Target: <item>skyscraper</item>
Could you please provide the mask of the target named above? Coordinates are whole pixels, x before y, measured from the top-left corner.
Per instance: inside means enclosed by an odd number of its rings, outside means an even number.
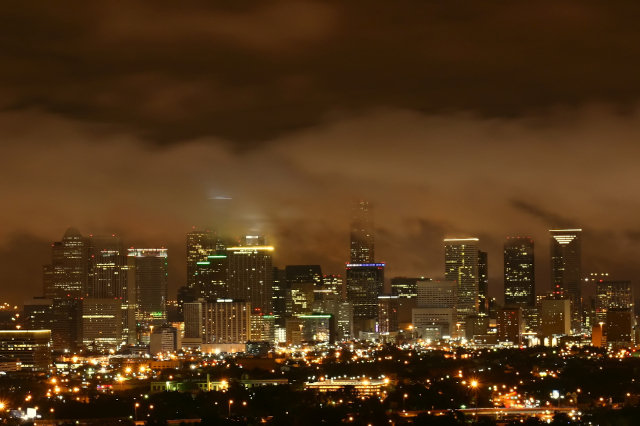
[[[346,286],[347,300],[353,304],[354,327],[356,334],[360,331],[374,331],[378,312],[378,298],[383,292],[385,263],[375,263],[374,235],[372,215],[372,209],[367,201],[360,201],[354,206],[350,237],[350,261],[346,268]]]
[[[244,238],[243,245],[227,248],[228,266],[228,292],[230,298],[251,302],[252,308],[258,309],[263,313],[270,313],[272,309],[272,289],[273,277],[272,254],[274,250],[274,246],[258,245],[254,242],[259,240],[263,244],[263,240],[252,235]]]
[[[168,276],[167,249],[163,248],[151,248],[147,249],[135,248],[128,249],[129,269],[129,282],[133,282],[136,293],[137,310],[136,319],[144,325],[161,325],[166,319],[166,304],[168,296]]]
[[[87,284],[88,270],[88,248],[87,239],[81,235],[77,229],[73,228],[68,228],[61,241],[52,243],[52,261],[50,265],[45,265],[43,270],[44,276],[44,293],[47,298],[74,298],[81,297]]]
[[[596,322],[606,322],[607,316],[607,312],[612,309],[622,310],[626,309],[633,313],[634,300],[633,295],[632,286],[630,281],[622,281],[600,280],[596,285]]]
[[[532,239],[528,237],[507,237],[504,246],[504,294],[505,306],[513,307],[518,306],[524,308],[534,308],[536,303],[534,261],[534,243]]]
[[[551,274],[552,290],[556,298],[570,300],[571,304],[571,328],[576,332],[581,329],[581,254],[581,229],[556,229],[549,230],[551,237]]]
[[[198,277],[198,262],[202,262],[207,261],[207,256],[216,254],[216,240],[214,235],[211,231],[205,230],[194,230],[186,234],[187,266],[187,287],[193,288],[197,285]]]
[[[484,251],[478,250],[478,306],[479,312],[485,314],[489,314],[489,301],[488,290],[489,286],[488,279],[488,253]]]
[[[228,259],[225,251],[208,255],[201,261],[196,262],[191,289],[195,298],[203,298],[209,300],[214,300],[218,298],[224,298],[228,297],[227,275],[228,275]]]
[[[378,298],[383,292],[385,263],[366,263],[364,264],[347,264],[346,269],[347,291],[347,299],[353,306],[354,324],[355,332],[364,331],[374,331],[378,312]]]
[[[478,247],[479,238],[449,238],[444,240],[445,244],[445,279],[451,281],[456,281],[458,286],[457,301],[457,308],[458,322],[464,324],[466,316],[478,313],[478,299],[479,288],[478,265],[478,256],[479,252]]]
[[[371,263],[375,262],[373,222],[371,206],[368,201],[360,201],[354,206],[353,219],[351,224],[350,255],[350,263],[354,264]]]

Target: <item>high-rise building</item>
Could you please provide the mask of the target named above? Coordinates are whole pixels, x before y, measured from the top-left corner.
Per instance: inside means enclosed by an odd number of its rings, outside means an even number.
[[[579,332],[581,328],[582,309],[581,296],[581,229],[556,229],[549,230],[551,237],[551,274],[552,290],[556,298],[567,299],[571,301],[571,329],[575,332]]]
[[[375,263],[373,218],[372,217],[372,209],[368,201],[360,201],[354,206],[353,213],[353,219],[351,224],[350,253],[350,263],[355,264]]]
[[[478,252],[478,312],[489,315],[490,301],[488,291],[489,287],[488,270],[488,253],[480,250]]]
[[[422,277],[392,277],[391,280],[391,294],[404,298],[415,298],[417,295],[417,282],[420,281],[428,280],[428,278]]]
[[[167,248],[151,248],[147,249],[137,248],[129,248],[128,253],[129,272],[128,283],[134,282],[137,307],[136,320],[144,325],[162,325],[166,320],[166,303],[168,299],[168,277]]]
[[[153,355],[160,353],[175,352],[178,348],[178,344],[179,338],[177,329],[169,325],[165,325],[154,328],[151,334],[149,350],[150,354]]]
[[[51,299],[47,299],[43,297],[35,297],[24,303],[23,311],[23,322],[24,320],[23,328],[31,330],[52,330],[54,321],[53,310],[53,302]]]
[[[198,262],[207,261],[207,257],[210,255],[214,255],[216,251],[216,239],[213,232],[206,230],[194,230],[186,234],[187,266],[187,287],[193,288],[197,285],[198,277]]]
[[[347,264],[346,269],[347,291],[347,300],[353,305],[354,326],[356,332],[363,331],[374,331],[378,312],[378,296],[383,293],[385,263],[369,263],[367,264]]]
[[[512,307],[518,306],[524,308],[534,308],[536,303],[535,284],[534,257],[534,243],[532,239],[528,237],[507,237],[504,246],[504,294],[505,306]]]
[[[274,250],[274,246],[257,245],[256,242],[263,241],[260,237],[248,236],[244,238],[244,245],[227,248],[228,266],[228,294],[231,299],[249,301],[254,309],[258,309],[263,313],[272,313],[272,289],[273,277],[272,254]]]
[[[391,295],[382,295],[378,297],[378,333],[385,334],[396,332],[398,331],[398,323],[399,297]]]
[[[539,335],[544,338],[548,338],[557,335],[565,335],[569,334],[571,327],[571,319],[570,300],[566,299],[544,299],[540,301],[540,324]]]
[[[520,345],[523,329],[523,324],[522,309],[518,306],[514,307],[499,309],[497,317],[497,337],[499,342],[509,342],[516,345]]]
[[[457,307],[458,322],[464,324],[466,316],[477,314],[479,310],[479,296],[478,256],[479,254],[478,246],[479,238],[448,238],[444,240],[445,244],[445,279],[451,281],[457,281]]]
[[[251,302],[235,301],[231,299],[219,299],[214,302],[204,302],[202,310],[203,318],[202,322],[204,331],[203,336],[203,344],[218,344],[245,343],[251,339]]]
[[[98,298],[122,298],[126,296],[127,282],[127,256],[120,238],[116,234],[101,236],[90,235],[87,239],[88,245],[88,277],[86,289],[83,293],[83,297]]]
[[[457,294],[459,287],[456,281],[421,280],[417,282],[417,307],[412,309],[412,323],[414,328],[423,338],[432,339],[438,339],[448,336],[458,336],[459,332],[457,324],[463,325],[457,320],[457,313],[456,306],[459,299]]]
[[[417,307],[432,308],[456,308],[458,298],[457,294],[458,290],[457,281],[448,281],[432,280],[428,280],[421,280],[417,282]]]
[[[614,348],[626,346],[630,345],[633,341],[634,334],[633,329],[635,322],[632,309],[628,308],[609,308],[606,313],[605,326],[604,330],[605,330],[606,343]]]
[[[81,301],[81,340],[83,346],[94,350],[117,349],[123,344],[123,337],[122,305],[119,299],[113,298],[86,298]]]
[[[285,269],[285,274],[287,283],[286,302],[286,312],[287,316],[306,314],[311,314],[313,311],[313,304],[315,300],[316,291],[321,297],[323,288],[323,277],[320,265],[287,265]]]
[[[281,319],[286,316],[286,310],[288,289],[285,270],[277,267],[273,267],[272,301],[272,311],[277,323],[283,326],[285,321]]]
[[[196,301],[192,302],[185,302],[183,306],[184,318],[184,337],[183,341],[186,343],[194,343],[198,344],[202,343],[203,331],[203,301]]]
[[[206,260],[198,261],[193,269],[193,274],[192,287],[193,293],[196,298],[203,298],[209,300],[214,300],[220,298],[226,298],[228,294],[227,278],[228,272],[228,259],[225,251],[215,254],[211,254],[205,257]]]
[[[596,322],[606,322],[607,312],[611,309],[627,309],[633,312],[634,300],[632,285],[630,281],[599,280],[596,285]]]
[[[44,295],[48,298],[74,298],[81,297],[87,284],[88,272],[88,246],[87,239],[81,235],[77,229],[73,228],[68,228],[61,241],[52,243],[52,263],[43,267],[44,280]]]
[[[0,358],[9,359],[17,359],[21,364],[21,368],[25,370],[40,371],[48,371],[52,359],[51,354],[51,330],[0,330]]]

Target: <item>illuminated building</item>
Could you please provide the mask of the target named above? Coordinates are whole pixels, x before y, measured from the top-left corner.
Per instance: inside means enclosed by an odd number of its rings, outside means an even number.
[[[417,307],[440,308],[456,308],[458,298],[457,294],[458,288],[456,281],[446,281],[432,280],[421,280],[417,282],[416,292],[417,292]]]
[[[448,336],[452,337],[457,336],[458,331],[456,326],[457,320],[457,314],[456,305],[458,301],[458,284],[454,281],[423,280],[417,282],[417,307],[412,309],[412,322],[413,326],[421,336],[426,339],[438,339]]]
[[[382,294],[384,283],[384,263],[371,263],[367,264],[346,264],[347,300],[353,305],[354,326],[356,333],[360,331],[374,331],[378,312],[378,296]]]
[[[285,270],[277,267],[273,267],[272,301],[272,313],[276,318],[280,325],[284,325],[283,319],[286,314],[287,297],[288,293]]]
[[[534,243],[532,239],[528,237],[507,237],[504,246],[504,294],[505,306],[515,306],[532,308],[536,305],[534,260]]]
[[[251,302],[252,306],[264,313],[272,313],[272,289],[273,277],[272,254],[274,250],[273,246],[256,245],[256,241],[263,241],[259,236],[245,236],[243,246],[227,247],[228,265],[228,286],[230,298]]]
[[[218,344],[245,343],[251,339],[251,303],[247,301],[238,301],[230,299],[219,299],[214,302],[204,302],[202,306],[203,344]]]
[[[319,265],[287,265],[285,268],[285,274],[287,283],[286,302],[286,316],[312,313],[316,291],[320,296],[323,285],[323,277],[321,269]]]
[[[445,279],[457,282],[457,313],[459,322],[464,323],[466,316],[478,313],[478,300],[479,287],[478,264],[478,238],[449,238],[444,240],[445,246]]]
[[[378,332],[384,334],[392,333],[398,331],[398,321],[399,297],[390,295],[382,295],[378,297]]]
[[[81,313],[80,317],[81,331],[81,340],[84,347],[95,350],[116,349],[123,344],[122,319],[122,305],[119,299],[115,298],[86,298],[81,301]]]
[[[571,300],[571,328],[577,333],[581,328],[581,271],[581,229],[557,229],[555,230],[549,230],[551,237],[551,274],[552,290],[556,298]]]
[[[395,277],[391,279],[391,294],[398,296],[402,298],[415,298],[417,295],[417,282],[420,281],[429,280],[428,278],[422,277],[412,277],[414,278],[406,277]]]
[[[480,313],[489,314],[489,304],[490,300],[488,294],[489,285],[488,280],[488,253],[480,250],[478,252],[478,309]]]
[[[75,350],[81,341],[79,336],[80,332],[80,298],[57,298],[52,300],[52,308],[53,320],[51,326],[51,337],[54,351],[64,351]]]
[[[17,359],[20,363],[22,369],[36,371],[48,371],[51,361],[51,330],[0,330],[0,358]]]
[[[351,224],[350,243],[350,263],[355,264],[375,263],[375,252],[374,250],[375,244],[372,214],[372,209],[367,201],[360,201],[354,206],[353,213],[353,219]]]
[[[214,300],[218,298],[224,298],[228,296],[227,280],[228,266],[228,259],[226,253],[214,254],[206,256],[204,260],[196,262],[196,264],[193,268],[193,275],[192,289],[193,293],[196,298],[203,298],[207,300]]]
[[[323,276],[323,283],[322,287],[323,291],[338,298],[343,298],[344,294],[344,283],[342,275],[338,274],[327,274]],[[320,298],[321,300],[324,296]]]
[[[88,270],[88,246],[86,238],[81,235],[75,228],[68,228],[61,241],[52,243],[52,263],[43,267],[44,296],[51,299],[70,298],[76,298],[81,296],[87,284]]]
[[[251,318],[251,341],[256,342],[267,342],[271,343],[275,342],[275,316],[261,313],[252,313]]]
[[[297,315],[286,319],[286,340],[287,344],[298,345],[305,343],[328,343],[333,344],[335,340],[335,332],[333,315],[327,314],[312,314],[310,315]]]
[[[566,299],[544,299],[540,301],[540,324],[539,335],[542,337],[551,337],[557,335],[569,335],[571,328],[571,317],[570,300]]]
[[[509,342],[515,345],[521,345],[523,326],[522,309],[519,307],[514,307],[512,308],[503,308],[498,311],[497,322],[497,337],[499,342]]]
[[[207,261],[207,256],[216,254],[216,244],[217,240],[215,236],[211,231],[205,230],[194,230],[186,234],[187,276],[186,286],[189,288],[194,288],[198,283],[198,262]]]
[[[630,281],[620,281],[604,280],[600,279],[596,284],[596,323],[602,322],[606,322],[608,309],[628,309],[632,310],[634,305],[633,291],[632,286]]]
[[[149,351],[152,356],[159,353],[173,352],[177,350],[179,346],[178,342],[179,338],[178,334],[178,330],[174,327],[167,325],[162,325],[164,326],[155,327],[151,333]]]
[[[168,278],[167,249],[163,248],[140,249],[132,248],[128,250],[129,272],[128,283],[133,282],[136,293],[136,301],[137,305],[136,316],[137,321],[147,325],[162,325],[166,320],[166,304],[168,296]]]
[[[88,280],[84,297],[97,298],[115,298],[126,299],[127,289],[127,257],[119,237],[114,234],[109,236],[95,236],[91,235],[88,239],[89,253],[89,263],[88,267],[89,273]]]
[[[366,396],[373,396],[381,394],[385,387],[389,386],[389,380],[371,379],[356,380],[348,379],[335,379],[331,378],[331,379],[314,382],[306,382],[303,387],[307,390],[315,390],[321,392],[334,392],[352,389],[356,395],[363,397]]]
[[[490,320],[489,316],[482,314],[474,315],[467,316],[465,324],[465,336],[467,340],[474,340],[478,336],[486,336],[488,332],[490,324]]]
[[[25,303],[23,309],[23,319],[24,323],[23,328],[31,330],[51,330],[54,322],[53,307],[53,300],[42,297],[35,297]]]

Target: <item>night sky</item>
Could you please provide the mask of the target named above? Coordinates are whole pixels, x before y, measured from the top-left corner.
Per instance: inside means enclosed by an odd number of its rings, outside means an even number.
[[[637,280],[640,245],[640,25],[640,3],[629,1],[363,1],[230,2],[213,10],[208,2],[6,2],[0,15],[0,193],[0,276],[3,300],[19,303],[42,290],[41,266],[49,261],[51,241],[59,240],[69,225],[85,234],[120,233],[127,245],[169,247],[171,295],[185,282],[185,233],[197,225],[234,237],[247,233],[263,232],[276,247],[275,264],[319,263],[327,273],[341,273],[348,258],[350,207],[353,200],[369,199],[375,207],[377,259],[388,263],[387,276],[410,275],[443,276],[443,237],[477,236],[489,254],[491,293],[502,298],[502,245],[506,235],[529,235],[535,239],[538,291],[549,289],[549,227],[576,226],[584,228],[583,271],[609,271],[615,278]]]

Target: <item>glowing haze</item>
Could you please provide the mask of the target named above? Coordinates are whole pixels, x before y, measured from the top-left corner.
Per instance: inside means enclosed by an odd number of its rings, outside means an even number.
[[[18,3],[0,18],[0,94],[1,182],[0,269],[4,296],[15,303],[41,291],[41,265],[49,260],[49,242],[59,240],[69,225],[86,234],[119,233],[128,245],[169,247],[171,294],[184,280],[184,235],[194,226],[210,228],[230,237],[249,232],[264,233],[276,247],[275,264],[320,263],[326,272],[342,272],[348,254],[350,202],[363,197],[375,206],[377,259],[388,262],[388,275],[443,276],[443,236],[477,236],[489,256],[492,295],[501,294],[502,242],[507,235],[531,235],[536,243],[538,289],[548,289],[548,227],[577,226],[584,228],[584,271],[608,271],[618,278],[634,279],[638,272],[635,255],[640,249],[639,198],[640,118],[636,106],[640,90],[640,31],[631,19],[633,2],[607,6],[589,2],[542,2],[526,5],[485,2],[480,5],[409,1],[392,6],[385,2],[272,2],[210,10],[202,3],[178,8],[174,2],[116,8],[110,2],[78,3],[73,14],[43,4],[37,10]]]

